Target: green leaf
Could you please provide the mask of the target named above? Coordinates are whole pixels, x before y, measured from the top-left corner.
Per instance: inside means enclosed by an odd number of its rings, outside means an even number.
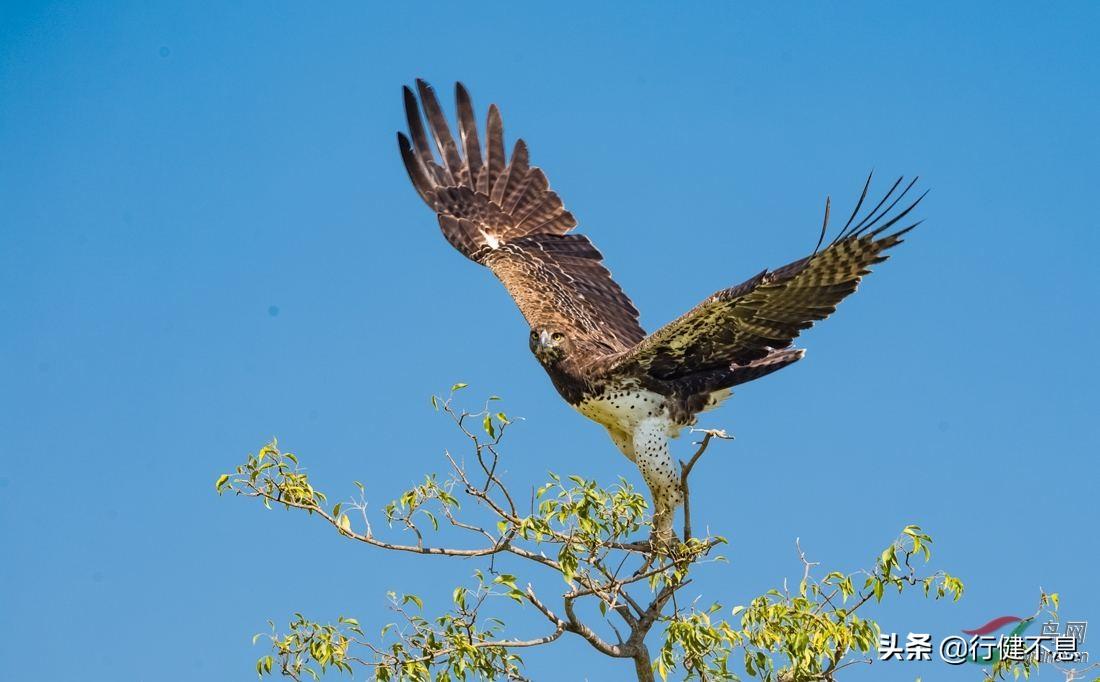
[[[465,388],[469,385],[466,383],[460,382],[454,384],[451,388],[451,393]]]
[[[483,427],[486,432],[491,438],[495,438],[496,434],[494,425],[490,414],[486,414],[483,420]]]
[[[408,594],[403,597],[402,604],[405,604],[411,602],[415,604],[419,609],[423,610],[423,603],[421,599],[417,596],[412,594]]]
[[[880,556],[880,563],[886,577],[890,577],[892,567],[898,566],[897,558],[895,552],[895,548],[892,544],[884,550]]]
[[[508,574],[501,574],[494,578],[493,582],[501,584],[513,589],[517,589],[516,586],[516,579],[514,575]]]
[[[421,512],[428,517],[433,526],[433,530],[438,530],[439,526],[437,519],[433,513],[426,509],[420,509]]]
[[[220,493],[223,487],[229,479],[229,474],[222,474],[217,480],[215,486],[216,490]]]

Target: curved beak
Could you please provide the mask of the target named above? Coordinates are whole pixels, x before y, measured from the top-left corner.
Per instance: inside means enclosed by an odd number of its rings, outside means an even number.
[[[544,330],[540,332],[538,342],[540,348],[546,349],[552,347],[553,343],[552,342],[551,334]]]

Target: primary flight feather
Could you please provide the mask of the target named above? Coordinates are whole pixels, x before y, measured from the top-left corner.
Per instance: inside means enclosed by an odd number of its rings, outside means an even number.
[[[898,180],[871,210],[861,214],[869,189],[870,177],[845,227],[822,249],[828,221],[828,207],[818,246],[811,255],[774,270],[765,270],[743,283],[717,292],[676,320],[647,336],[639,324],[637,310],[603,264],[601,254],[586,236],[570,232],[578,223],[550,187],[544,172],[529,163],[527,145],[520,139],[506,156],[501,115],[495,104],[489,107],[483,148],[469,95],[462,83],[455,84],[459,140],[455,141],[432,87],[417,79],[417,92],[403,88],[409,135],[398,132],[399,150],[412,183],[425,202],[436,212],[444,236],[461,254],[489,268],[504,284],[530,326],[529,346],[563,398],[586,416],[604,426],[621,452],[638,466],[654,497],[656,533],[671,536],[673,516],[682,499],[678,474],[667,440],[694,423],[698,413],[714,407],[730,394],[729,388],[761,377],[800,360],[805,351],[790,347],[801,331],[830,315],[842,299],[854,292],[871,265],[887,260],[886,254],[916,223],[894,229],[915,207],[924,194],[895,211],[916,183]]]

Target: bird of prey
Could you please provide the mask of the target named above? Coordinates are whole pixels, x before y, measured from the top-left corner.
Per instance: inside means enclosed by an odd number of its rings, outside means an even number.
[[[694,423],[697,414],[720,404],[735,386],[764,376],[802,359],[804,350],[791,347],[799,333],[833,313],[838,303],[855,291],[862,277],[918,223],[896,227],[924,196],[898,207],[915,184],[898,180],[872,210],[860,214],[868,194],[870,176],[847,224],[826,245],[829,206],[814,253],[774,270],[763,270],[739,285],[719,291],[649,336],[639,324],[637,309],[604,267],[601,254],[585,235],[570,232],[577,224],[540,169],[530,164],[527,145],[519,139],[506,157],[501,114],[495,105],[489,107],[483,147],[470,96],[462,83],[456,84],[458,140],[454,139],[432,87],[417,79],[416,92],[404,87],[404,103],[409,135],[398,132],[399,151],[415,190],[436,213],[444,236],[462,255],[490,269],[505,286],[530,326],[529,346],[562,397],[582,414],[604,426],[618,449],[638,467],[654,498],[654,534],[672,536],[673,514],[682,501],[678,470],[670,453],[669,440]]]

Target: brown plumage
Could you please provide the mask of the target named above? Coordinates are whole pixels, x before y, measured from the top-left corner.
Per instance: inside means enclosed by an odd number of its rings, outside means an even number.
[[[888,232],[909,214],[924,195],[894,212],[916,183],[897,180],[873,209],[861,215],[870,185],[870,176],[846,226],[823,248],[829,212],[828,202],[818,246],[811,255],[779,268],[764,271],[737,286],[719,291],[685,314],[647,337],[638,322],[638,311],[602,264],[602,256],[587,237],[569,232],[577,224],[540,169],[529,164],[527,145],[519,139],[506,162],[501,115],[494,104],[489,109],[483,150],[468,91],[456,84],[459,140],[455,142],[432,88],[418,79],[416,88],[429,126],[425,129],[416,94],[406,86],[403,94],[410,136],[398,133],[400,153],[416,191],[436,213],[445,238],[463,255],[491,269],[506,287],[531,327],[531,348],[563,397],[580,411],[606,427],[619,449],[639,465],[655,496],[658,526],[667,532],[680,497],[666,440],[730,394],[728,388],[760,377],[800,360],[804,351],[790,348],[798,334],[831,314],[842,299],[855,291],[862,278],[916,223]]]

